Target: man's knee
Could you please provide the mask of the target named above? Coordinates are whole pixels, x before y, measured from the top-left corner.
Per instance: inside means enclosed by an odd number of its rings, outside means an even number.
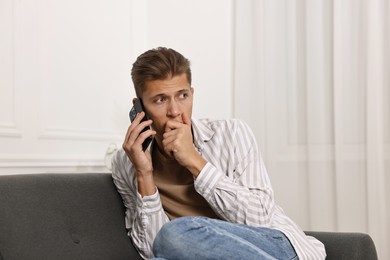
[[[185,248],[188,244],[192,244],[189,240],[193,237],[188,235],[189,231],[193,230],[198,217],[181,217],[167,223],[161,228],[156,237],[153,244],[153,251],[156,256],[167,256],[167,254],[171,254],[181,248],[181,249]],[[177,255],[181,252],[176,252]]]
[[[199,220],[198,219],[204,217],[182,217],[171,221],[167,223],[161,228],[156,237],[155,240],[159,240],[161,239],[165,241],[168,239],[173,240],[178,238],[182,234],[184,234],[194,229],[196,224]]]

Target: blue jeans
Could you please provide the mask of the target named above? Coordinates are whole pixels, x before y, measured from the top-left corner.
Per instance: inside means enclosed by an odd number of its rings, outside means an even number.
[[[298,259],[295,251],[287,237],[282,232],[272,229],[260,227],[252,227],[242,224],[236,224],[204,217],[183,217],[174,220],[164,225],[157,235],[153,245],[153,251],[156,258],[174,260],[174,259],[197,260],[205,259],[226,260],[243,259],[247,260],[254,259]]]

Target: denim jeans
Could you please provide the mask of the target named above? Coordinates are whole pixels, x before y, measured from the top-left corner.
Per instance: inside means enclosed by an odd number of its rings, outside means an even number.
[[[156,236],[153,246],[153,251],[156,259],[167,259],[172,260],[176,259],[195,260],[207,259],[224,260],[244,259],[249,260],[254,259],[258,260],[263,259],[298,259],[294,249],[288,239],[282,232],[272,229],[260,227],[252,227],[242,224],[236,224],[204,217],[182,217],[165,224]]]

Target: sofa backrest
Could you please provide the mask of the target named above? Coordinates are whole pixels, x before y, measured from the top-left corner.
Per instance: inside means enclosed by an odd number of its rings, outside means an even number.
[[[126,233],[124,218],[124,208],[120,197],[112,181],[111,175],[107,173],[92,173],[88,174],[42,174],[8,175],[0,176],[0,259],[9,260],[16,259],[20,260],[27,259],[111,259],[141,259]]]

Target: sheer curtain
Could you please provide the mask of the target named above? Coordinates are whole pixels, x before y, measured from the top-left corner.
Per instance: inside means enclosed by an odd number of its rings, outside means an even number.
[[[259,142],[274,188],[277,200],[292,218],[307,230],[357,231],[369,233],[374,239],[380,259],[390,259],[390,252],[387,246],[390,242],[390,142],[390,5],[388,0],[245,0],[234,2],[234,116],[245,119],[252,127]]]

